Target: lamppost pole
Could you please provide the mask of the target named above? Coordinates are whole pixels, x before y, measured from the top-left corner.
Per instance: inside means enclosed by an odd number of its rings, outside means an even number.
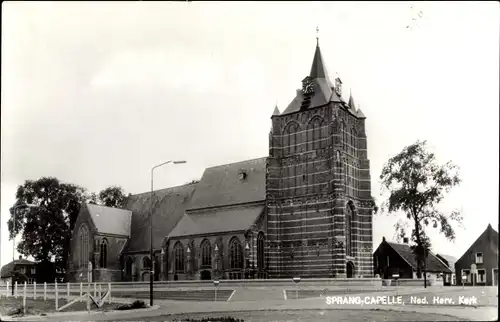
[[[151,170],[151,177],[150,210],[150,248],[150,252],[151,264],[149,277],[150,281],[150,306],[153,306],[153,286],[154,262],[153,238],[153,207],[154,181],[154,169],[159,167],[170,163],[177,164],[182,164],[187,162],[185,161],[173,161],[169,160],[169,161],[164,162],[155,166]]]

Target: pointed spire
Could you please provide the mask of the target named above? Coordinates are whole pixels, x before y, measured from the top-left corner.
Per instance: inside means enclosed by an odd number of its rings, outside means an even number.
[[[277,105],[276,103],[275,108],[273,112],[272,117],[281,115]]]
[[[354,112],[356,112],[356,108],[354,100],[352,94],[352,89],[350,92],[350,95],[348,103],[349,108]]]
[[[313,61],[310,73],[310,77],[313,79],[318,78],[323,78],[328,79],[328,74],[326,68],[324,64],[319,45],[319,38],[317,35],[317,46],[315,52]]]
[[[358,118],[361,119],[366,119],[366,117],[360,108],[359,108],[356,113],[357,113]]]

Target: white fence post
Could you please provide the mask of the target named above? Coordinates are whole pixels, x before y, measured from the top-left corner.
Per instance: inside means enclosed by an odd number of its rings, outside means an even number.
[[[57,279],[55,282],[55,308],[57,312],[58,309],[58,290]]]
[[[24,282],[24,286],[23,299],[23,314],[26,314],[26,292],[27,284],[28,283]]]
[[[71,283],[67,282],[67,300],[69,303],[70,299],[70,284]]]
[[[99,298],[103,297],[102,296],[102,284],[99,284]]]
[[[96,297],[97,293],[97,289],[95,281],[94,283],[94,297]]]
[[[80,286],[80,298],[83,294],[83,284],[81,281]]]
[[[108,283],[108,300],[110,304],[111,302],[111,283]]]
[[[33,282],[33,298],[36,299],[36,282],[37,281]]]
[[[47,284],[48,283],[44,282],[44,301],[46,301],[47,286]]]
[[[6,297],[9,297],[9,292],[10,294],[9,289],[9,283],[7,280],[6,287]]]
[[[90,312],[90,295],[91,297],[90,290],[90,282],[89,280],[87,287],[87,311]]]
[[[18,295],[18,284],[16,280],[15,285],[15,291],[14,295],[17,299]]]

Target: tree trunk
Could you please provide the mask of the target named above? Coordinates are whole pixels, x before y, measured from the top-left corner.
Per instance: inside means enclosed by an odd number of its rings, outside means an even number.
[[[421,245],[420,234],[418,222],[419,221],[415,220],[415,231],[417,247],[416,250],[417,268],[417,278],[421,278],[422,277],[421,266],[421,254],[420,256]]]

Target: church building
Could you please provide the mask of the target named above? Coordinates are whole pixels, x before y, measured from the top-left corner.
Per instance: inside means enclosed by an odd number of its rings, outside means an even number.
[[[371,195],[370,166],[367,154],[367,140],[364,114],[356,106],[351,95],[346,103],[342,97],[342,82],[337,76],[333,84],[328,75],[318,43],[316,47],[310,73],[302,81],[302,88],[296,91],[295,97],[281,114],[276,106],[271,117],[272,127],[269,137],[269,156],[240,162],[206,168],[199,182],[130,196],[124,210],[89,204],[83,204],[72,235],[68,274],[69,281],[86,281],[89,265],[93,281],[127,281],[168,280],[249,279],[303,277],[346,277],[373,277],[372,236],[373,199]],[[149,257],[151,239],[154,247],[154,258]],[[151,205],[153,226],[151,235],[150,219]]]

